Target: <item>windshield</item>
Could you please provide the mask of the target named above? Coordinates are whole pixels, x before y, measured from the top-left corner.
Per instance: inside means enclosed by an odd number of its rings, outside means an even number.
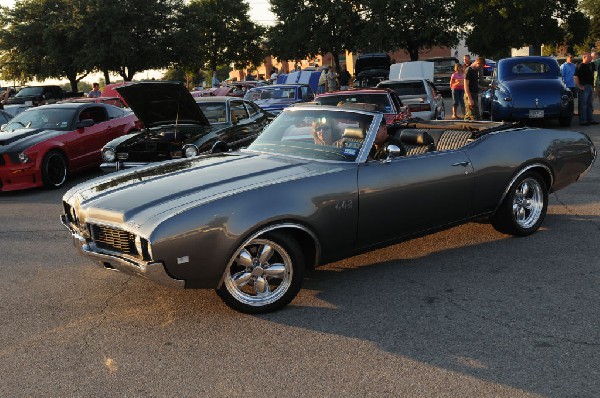
[[[407,82],[385,83],[381,83],[378,87],[383,87],[390,88],[396,92],[398,96],[417,95],[427,95],[423,82],[419,81],[414,82]]]
[[[356,93],[357,94],[341,95],[327,95],[316,98],[316,102],[322,105],[328,105],[337,106],[346,103],[364,103],[376,105],[377,112],[391,113],[393,109],[388,96],[387,93],[366,93],[362,94]]]
[[[2,129],[2,131],[12,131],[25,128],[40,129],[47,129],[67,131],[73,119],[74,113],[74,109],[64,109],[37,107],[20,113],[12,119]]]
[[[226,111],[226,102],[199,102],[198,105],[208,120],[210,124],[219,123],[223,123],[227,122]]]
[[[20,97],[31,96],[41,95],[43,92],[43,88],[41,87],[26,87],[22,89],[16,94],[16,97]]]
[[[298,110],[287,111],[278,116],[248,148],[250,150],[321,160],[332,160],[354,162],[360,153],[365,136],[375,116],[355,112],[328,110]]]
[[[255,100],[276,99],[294,99],[296,87],[287,88],[277,87],[275,88],[269,88],[253,89],[249,91],[245,94],[244,99],[257,101]]]

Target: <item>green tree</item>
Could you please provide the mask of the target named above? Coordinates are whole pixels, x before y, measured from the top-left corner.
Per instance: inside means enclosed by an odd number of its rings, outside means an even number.
[[[466,32],[466,44],[472,52],[494,57],[501,57],[510,54],[510,48],[519,48],[530,44],[538,55],[542,44],[550,44],[564,42],[567,33],[561,25],[563,21],[568,21],[570,17],[577,10],[577,0],[482,0],[475,2],[468,0],[457,0],[457,14],[462,16]]]
[[[579,4],[581,9],[586,16],[590,18],[589,35],[585,44],[587,48],[594,46],[598,46],[600,43],[600,0],[581,0]]]
[[[361,15],[364,21],[363,28],[359,36],[360,40],[360,46],[363,51],[373,51],[404,50],[410,57],[414,61],[419,59],[419,53],[436,46],[452,47],[458,43],[459,35],[458,21],[456,17],[455,4],[453,0],[442,1],[433,0],[361,0]]]
[[[296,60],[331,53],[334,59],[335,67],[339,69],[339,54],[345,50],[352,51],[356,50],[358,34],[362,25],[357,6],[353,1],[345,0],[315,0],[309,1],[287,0],[271,0],[271,9],[277,18],[277,22],[268,32],[268,45],[270,53],[283,60]]]
[[[16,3],[12,9],[5,10],[5,27],[0,33],[0,46],[2,69],[2,74],[5,79],[13,79],[21,81],[29,81],[34,79],[43,80],[49,78],[68,78],[72,91],[77,91],[77,83],[90,72],[80,61],[78,50],[84,45],[84,39],[78,29],[81,23],[83,10],[83,2],[68,0],[24,0]]]
[[[187,72],[193,71],[198,74],[203,69],[209,69],[216,72],[218,65],[233,65],[238,68],[261,64],[265,55],[261,45],[265,29],[250,20],[248,3],[242,2],[233,2],[229,0],[192,0],[178,19],[180,28],[176,41],[176,54],[173,61]]]
[[[86,39],[80,53],[87,67],[104,72],[106,83],[110,83],[108,72],[116,72],[126,81],[131,81],[136,73],[150,69],[158,69],[167,67],[174,56],[179,19],[184,5],[183,0],[85,0],[86,10],[79,33]]]

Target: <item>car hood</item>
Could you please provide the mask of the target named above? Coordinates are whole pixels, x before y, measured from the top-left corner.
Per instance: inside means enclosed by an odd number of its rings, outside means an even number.
[[[24,128],[9,132],[7,131],[0,131],[0,153],[14,152],[21,151],[35,144],[58,135],[65,134],[65,131],[50,130],[44,129],[28,129]]]
[[[138,226],[142,231],[144,226],[155,225],[173,214],[214,201],[220,198],[237,194],[264,186],[339,171],[345,168],[356,166],[352,163],[335,165],[305,160],[246,152],[202,156],[189,159],[164,162],[157,165],[134,170],[121,172],[98,178],[76,186],[65,194],[64,199],[76,207],[80,221],[98,220],[111,223],[125,223]]]
[[[501,82],[499,88],[504,91],[512,97],[513,106],[518,108],[525,107],[535,107],[536,101],[539,105],[560,103],[564,87],[561,81],[548,79],[516,79],[514,80],[505,80]]]
[[[209,125],[208,121],[196,103],[194,98],[190,93],[182,84],[175,82],[151,81],[149,82],[141,82],[122,86],[115,89],[125,100],[138,118],[146,127],[153,127],[165,124],[179,124],[184,123],[188,124]]]
[[[363,76],[363,72],[370,71],[371,75],[374,76],[379,74],[383,74],[387,77],[389,73],[391,63],[391,59],[386,54],[383,56],[371,56],[359,57],[356,61],[354,70],[356,75],[360,75]],[[367,73],[365,76],[369,74]]]

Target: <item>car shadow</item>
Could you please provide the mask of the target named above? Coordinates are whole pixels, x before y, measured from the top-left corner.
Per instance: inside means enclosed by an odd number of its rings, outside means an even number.
[[[539,394],[564,396],[579,391],[586,391],[595,397],[600,393],[598,384],[584,376],[597,373],[597,363],[591,361],[600,346],[600,328],[592,326],[600,317],[598,306],[597,267],[589,259],[597,259],[600,254],[591,235],[588,242],[577,241],[577,236],[565,233],[573,229],[585,229],[585,234],[596,234],[600,228],[600,218],[563,215],[548,215],[544,228],[528,238],[513,238],[496,232],[487,224],[468,224],[461,227],[460,236],[456,234],[456,228],[328,265],[314,271],[305,282],[303,290],[289,307],[277,313],[262,315],[263,319],[299,328],[373,342],[382,350],[463,374]]]

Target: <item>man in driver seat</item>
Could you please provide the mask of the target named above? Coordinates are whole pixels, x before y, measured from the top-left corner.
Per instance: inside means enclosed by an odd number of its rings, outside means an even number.
[[[397,146],[400,150],[400,155],[406,155],[406,151],[403,146],[401,142],[392,135],[389,134],[388,128],[384,119],[381,123],[378,129],[376,136],[374,140],[374,144],[369,154],[369,160],[379,160],[386,159],[388,155],[387,148],[391,145]]]

